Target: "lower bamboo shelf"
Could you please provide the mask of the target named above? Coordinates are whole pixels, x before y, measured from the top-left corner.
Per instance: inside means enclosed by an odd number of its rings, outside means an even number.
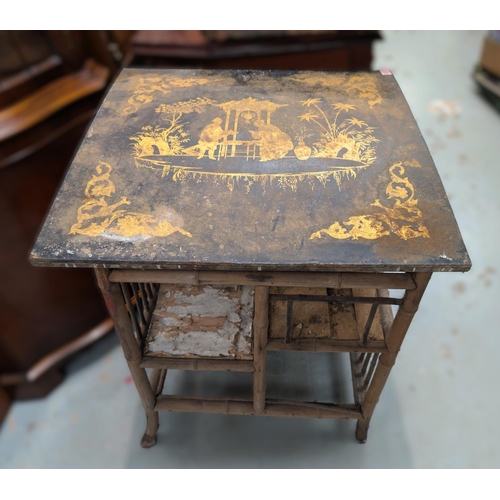
[[[154,411],[192,412],[218,413],[232,415],[282,416],[312,418],[361,418],[360,406],[379,360],[379,353],[364,353],[343,353],[338,355],[349,357],[349,365],[352,390],[347,402],[340,403],[320,402],[314,399],[307,401],[294,401],[287,399],[265,398],[265,411],[256,411],[253,399],[213,397],[198,397],[163,394],[163,382],[168,369],[175,369],[193,371],[230,371],[255,373],[253,362],[246,361],[175,359],[143,357],[141,367],[153,369],[151,377],[151,385],[156,388],[156,396]],[[339,385],[346,384],[345,375],[334,380],[329,381]],[[279,386],[283,385],[280,379]],[[284,356],[285,352],[279,355]]]
[[[147,417],[146,431],[141,442],[143,448],[155,445],[159,422],[158,411],[217,413],[231,415],[249,415],[315,418],[343,418],[356,420],[356,440],[365,443],[371,417],[432,273],[260,273],[201,271],[97,270],[96,274],[111,314]],[[197,371],[219,372],[223,371],[242,372],[229,377],[233,382],[240,377],[252,378],[252,395],[242,400],[243,391],[218,394],[190,395],[183,389],[179,395],[165,394],[163,389],[167,371],[172,369],[188,371],[183,376],[198,376]],[[310,377],[309,370],[322,355],[330,363],[339,356],[346,361],[344,368],[351,380],[348,398],[332,397],[330,382],[339,378],[322,371]],[[323,384],[328,385],[328,393],[313,392],[312,397],[302,391],[296,358],[314,356],[314,363],[307,362],[306,380],[310,379],[315,392]],[[294,376],[291,395],[281,392],[282,384],[290,373]],[[277,379],[272,380],[272,370],[280,356],[285,368]],[[404,291],[403,298],[391,297],[385,288]],[[267,386],[279,380],[280,392],[274,392]],[[399,307],[393,320],[392,307]],[[211,374],[215,381],[220,374]],[[218,386],[210,383],[211,391]]]
[[[362,414],[359,406],[346,404],[332,404],[300,402],[280,400],[266,400],[265,410],[256,412],[252,401],[216,398],[196,398],[159,395],[154,410],[159,411],[167,411],[201,413],[210,413],[232,415],[252,415],[278,417],[314,418],[323,419],[327,418],[336,419],[342,418],[347,419],[362,419]]]
[[[354,393],[353,375],[360,379],[362,364],[351,373],[352,366],[349,361],[349,353],[267,352],[267,357],[265,405],[263,411],[255,411],[253,396],[253,373],[195,373],[187,371],[177,375],[175,387],[169,386],[174,392],[164,390],[152,379],[152,384],[158,391],[154,409],[158,411],[200,413],[215,413],[227,415],[281,416],[325,419],[346,418],[359,419],[360,415],[359,397]],[[194,369],[193,363],[197,362],[199,371],[211,370],[215,367],[203,363],[213,363],[213,360],[181,360],[190,364],[189,369]],[[161,359],[161,363],[167,361],[169,367],[178,368],[174,360]],[[151,375],[158,373],[162,370],[152,370]],[[357,388],[363,384],[357,381]]]

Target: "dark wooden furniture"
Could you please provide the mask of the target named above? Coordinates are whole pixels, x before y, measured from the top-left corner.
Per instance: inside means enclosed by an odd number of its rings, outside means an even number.
[[[482,53],[474,74],[474,78],[478,85],[478,88],[482,95],[489,101],[500,111],[500,36],[498,31],[490,31],[483,41]]]
[[[107,35],[102,32],[39,31],[1,31],[0,36],[0,176],[0,223],[2,230],[0,241],[0,324],[0,422],[9,400],[43,396],[63,379],[60,369],[63,360],[113,328],[90,270],[36,269],[29,264],[29,253],[59,185],[90,120],[95,114],[106,88],[120,65],[107,50]]]
[[[155,66],[171,68],[183,68],[301,70],[357,71],[371,69],[373,43],[380,38],[379,31],[352,31],[346,30],[328,31],[177,31],[137,31],[130,39],[130,49],[127,53],[127,64],[134,66]]]
[[[155,444],[159,410],[247,415],[356,419],[356,439],[365,442],[370,419],[432,273],[469,270],[470,261],[436,168],[399,87],[391,73],[356,73],[163,70],[158,72],[124,69],[104,102],[65,179],[30,257],[33,265],[94,268],[148,418],[143,447]],[[352,402],[272,400],[266,397],[266,352],[270,350],[326,352],[345,352],[352,367]],[[196,398],[161,394],[167,369],[244,371],[254,373],[253,397],[248,400]]]

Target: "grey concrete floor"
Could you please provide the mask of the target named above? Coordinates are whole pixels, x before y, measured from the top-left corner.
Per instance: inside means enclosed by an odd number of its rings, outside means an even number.
[[[157,447],[145,451],[138,445],[146,424],[144,415],[115,336],[109,336],[70,362],[66,381],[44,400],[15,403],[0,431],[0,467],[7,468],[172,468],[206,467],[305,468],[495,468],[500,466],[500,436],[496,426],[500,403],[496,381],[496,358],[500,345],[500,309],[493,301],[499,294],[499,262],[500,171],[497,159],[500,153],[500,114],[479,96],[471,75],[480,55],[484,32],[410,32],[383,32],[384,40],[376,44],[373,69],[390,68],[397,78],[434,157],[473,262],[473,270],[467,274],[443,273],[434,275],[373,418],[366,445],[358,445],[354,439],[355,422],[222,416],[195,414],[161,414]],[[339,355],[340,364],[334,365],[331,357],[299,353],[291,355],[272,354],[270,393],[293,396],[308,390],[312,397],[338,400],[347,397],[348,385],[324,383],[347,373],[346,360]],[[250,387],[249,374],[204,374],[172,372],[167,377],[166,392],[215,394],[220,386],[237,393]]]

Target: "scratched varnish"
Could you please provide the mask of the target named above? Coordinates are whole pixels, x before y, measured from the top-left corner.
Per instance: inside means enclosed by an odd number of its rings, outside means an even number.
[[[304,271],[467,271],[470,261],[440,179],[426,145],[394,76],[377,73],[354,73],[179,70],[153,70],[125,69],[113,84],[75,158],[30,257],[35,265],[161,269],[264,270],[294,271],[299,264]]]

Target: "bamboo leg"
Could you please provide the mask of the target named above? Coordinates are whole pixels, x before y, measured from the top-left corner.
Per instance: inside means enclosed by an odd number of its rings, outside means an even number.
[[[361,410],[363,415],[363,419],[358,420],[356,430],[356,440],[361,443],[366,443],[368,429],[373,412],[393,366],[395,362],[405,336],[418,307],[428,283],[433,273],[415,273],[412,275],[417,287],[413,290],[407,290],[403,298],[403,302],[399,308],[386,340],[388,351],[380,355],[378,364],[362,404]]]
[[[370,419],[361,419],[357,421],[355,434],[357,442],[361,444],[362,444],[366,443],[368,430],[370,422]]]
[[[254,400],[253,405],[256,412],[260,413],[265,409],[266,387],[266,348],[268,335],[269,317],[269,287],[265,286],[255,286],[255,294],[254,299],[255,303],[253,329],[254,339],[253,353],[254,357]]]
[[[147,417],[147,424],[146,431],[141,441],[141,446],[147,448],[153,446],[156,442],[156,435],[158,427],[158,412],[153,410],[156,402],[156,397],[148,377],[145,369],[139,366],[142,358],[141,348],[133,332],[131,320],[128,314],[127,310],[119,284],[110,282],[108,278],[109,276],[109,270],[105,269],[95,269],[96,277],[110,315],[113,320],[116,332],[118,336],[127,362]]]
[[[140,443],[141,447],[146,448],[150,448],[156,444],[157,438],[157,432],[159,425],[159,416],[158,411],[146,410],[146,414],[147,422],[146,430],[142,438]]]

